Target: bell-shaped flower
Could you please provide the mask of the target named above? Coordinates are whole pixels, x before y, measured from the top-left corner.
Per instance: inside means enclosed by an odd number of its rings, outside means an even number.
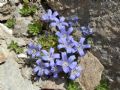
[[[69,36],[68,38],[60,38],[58,42],[59,42],[58,49],[60,49],[64,48],[65,49],[67,53],[75,53],[75,51],[73,47],[74,47],[74,43],[73,45],[74,39],[73,38]]]
[[[42,58],[44,61],[48,61],[50,64],[50,66],[54,66],[55,62],[54,63],[55,59],[56,59],[60,58],[60,54],[56,53],[54,53],[54,48],[50,48],[49,52],[45,51],[47,50],[42,50],[42,51],[44,55],[43,54]]]
[[[57,11],[53,12],[52,11],[51,9],[48,9],[47,13],[43,14],[42,16],[42,20],[48,21],[51,20],[51,21],[55,20],[56,16],[58,16],[58,12]]]
[[[79,77],[80,77],[81,72],[82,68],[81,67],[76,65],[71,71],[70,73],[70,77],[68,77],[72,80],[74,80]]]
[[[91,29],[89,26],[83,26],[81,27],[80,28],[81,33],[82,31],[83,36],[86,36],[94,34],[93,33],[92,27]]]
[[[49,67],[49,63],[43,63],[42,60],[41,61],[40,59],[36,61],[36,65],[37,64],[33,71],[33,72],[39,76],[45,75],[49,75],[50,72],[48,68]]]
[[[60,38],[66,38],[70,36],[70,35],[73,31],[73,27],[69,27],[71,28],[68,28],[68,30],[64,29],[60,30],[61,31],[56,32],[56,35]]]
[[[73,61],[77,58],[73,55],[72,55],[69,57],[68,57],[66,52],[63,52],[62,55],[62,59],[60,60],[56,60],[56,64],[62,67],[63,71],[66,73],[70,72],[72,68],[73,70],[74,66],[76,66],[77,62]]]
[[[83,37],[81,37],[79,42],[74,41],[74,43],[75,47],[74,47],[77,52],[78,52],[80,56],[84,56],[85,54],[84,49],[88,49],[92,47],[91,46],[90,44],[84,44],[85,38]]]
[[[69,23],[65,22],[65,18],[63,17],[58,18],[60,19],[56,18],[55,21],[51,22],[50,26],[57,27],[59,30],[64,29],[65,29],[65,27],[69,25],[67,24]]]

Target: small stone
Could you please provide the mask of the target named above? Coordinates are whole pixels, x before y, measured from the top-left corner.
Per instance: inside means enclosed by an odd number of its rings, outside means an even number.
[[[3,7],[7,2],[7,0],[1,0],[0,3],[0,7]]]
[[[13,33],[13,31],[6,26],[4,24],[0,23],[0,29],[3,30],[8,34],[12,35]]]
[[[0,52],[0,64],[5,62],[5,55],[4,54]]]
[[[17,57],[20,58],[27,58],[27,55],[22,53],[20,54],[18,54]]]

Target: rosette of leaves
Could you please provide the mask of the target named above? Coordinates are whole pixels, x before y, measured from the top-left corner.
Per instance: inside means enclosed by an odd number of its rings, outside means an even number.
[[[38,39],[38,43],[41,44],[44,49],[49,49],[51,47],[56,47],[57,45],[57,37],[54,35],[44,35],[40,36],[40,38]]]
[[[41,32],[42,28],[42,24],[39,22],[36,21],[28,25],[28,33],[33,36],[35,36],[39,34]]]
[[[17,42],[15,42],[12,40],[8,47],[8,50],[9,48],[11,52],[12,50],[16,53],[19,54],[23,52],[23,48],[20,47]]]
[[[29,6],[28,4],[24,4],[23,8],[21,9],[20,10],[20,14],[23,16],[27,16],[32,15],[36,12],[37,8],[35,5]]]
[[[82,90],[80,87],[79,83],[75,82],[71,80],[68,80],[68,84],[67,85],[66,90]]]
[[[9,28],[13,28],[15,24],[16,20],[12,18],[13,19],[8,19],[6,23],[4,24]]]

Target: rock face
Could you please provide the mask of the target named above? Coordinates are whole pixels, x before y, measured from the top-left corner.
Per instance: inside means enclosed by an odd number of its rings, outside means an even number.
[[[16,63],[16,59],[17,59],[15,54],[13,52],[9,52],[9,50],[7,48],[7,42],[12,39],[14,40],[14,37],[10,34],[6,33],[5,31],[1,29],[1,26],[0,29],[0,64],[1,62],[1,61],[5,60],[5,63],[1,64],[0,65],[0,90],[40,90],[40,88],[36,86],[33,85],[31,81],[26,79],[22,77],[21,72],[19,68],[19,66],[17,62]]]
[[[7,3],[1,7],[0,8],[0,21],[3,21],[11,18],[12,16],[12,11],[14,10],[14,6],[10,6],[12,5]]]
[[[95,45],[92,50],[92,52],[101,62],[104,65],[105,69],[105,76],[110,82],[110,89],[113,90],[120,90],[120,52],[120,29],[119,31],[120,25],[120,1],[118,0],[74,0],[76,1],[72,0],[47,0],[48,4],[51,8],[60,12],[62,14],[60,15],[69,16],[74,15],[71,13],[66,13],[73,9],[74,12],[76,9],[76,7],[80,7],[81,9],[77,9],[79,10],[73,14],[78,16],[82,18],[79,23],[85,25],[91,24],[90,25],[93,29],[95,33],[94,40]],[[65,9],[65,6],[69,7]],[[74,5],[73,5],[74,3],[78,3]],[[85,8],[83,9],[81,8]]]
[[[81,77],[78,79],[77,80],[80,84],[82,88],[82,90],[94,90],[97,85],[99,85],[99,83],[101,79],[102,72],[104,69],[104,67],[103,66],[95,56],[89,52],[84,56],[85,57],[78,59],[80,60],[80,64],[83,70],[81,74]]]

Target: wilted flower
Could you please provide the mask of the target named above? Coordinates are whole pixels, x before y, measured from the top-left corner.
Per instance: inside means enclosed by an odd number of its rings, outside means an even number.
[[[58,42],[59,42],[58,49],[60,49],[64,48],[65,49],[67,53],[75,53],[75,51],[73,47],[74,47],[74,43],[73,45],[74,39],[71,37],[67,37],[69,38],[60,38]]]
[[[42,51],[44,55],[42,57],[43,60],[46,61],[50,62],[50,66],[54,66],[55,62],[54,62],[56,58],[60,58],[60,55],[58,53],[54,53],[54,48],[50,48],[49,52],[45,51],[47,50],[42,50]]]
[[[34,68],[33,72],[39,76],[41,76],[45,74],[45,75],[49,75],[50,72],[47,67],[49,67],[49,64],[48,63],[44,63],[40,60],[37,60],[36,62],[37,66]]]
[[[89,44],[84,44],[85,38],[83,37],[81,37],[79,42],[74,41],[76,42],[74,42],[75,47],[74,47],[77,52],[78,52],[80,56],[84,56],[85,55],[84,50],[85,49],[87,49],[91,47]]]
[[[66,28],[64,27],[69,25],[67,24],[69,23],[65,22],[65,18],[63,17],[58,18],[60,19],[56,18],[55,21],[51,22],[50,26],[57,27],[58,27],[59,30],[64,29]]]
[[[60,60],[56,60],[56,64],[62,66],[63,71],[66,73],[70,72],[70,70],[74,68],[76,66],[77,62],[73,61],[76,59],[74,55],[71,55],[68,59],[67,53],[66,52],[62,52],[62,59]]]
[[[43,14],[42,16],[42,20],[48,20],[46,21],[53,20],[57,17],[55,16],[58,16],[58,12],[56,11],[52,13],[52,10],[50,9],[48,9],[47,13]]]
[[[70,73],[70,77],[68,77],[72,80],[74,80],[79,77],[82,69],[81,67],[77,66],[77,63],[76,66],[72,69]]]
[[[80,30],[84,36],[92,35],[93,34],[93,30],[88,26],[84,26],[80,27]]]

